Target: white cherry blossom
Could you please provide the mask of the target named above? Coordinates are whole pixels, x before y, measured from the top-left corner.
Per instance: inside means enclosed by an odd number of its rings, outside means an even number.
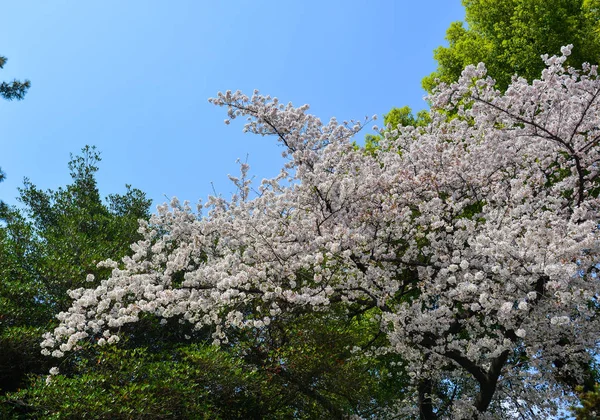
[[[378,150],[367,154],[351,142],[364,123],[352,121],[342,125],[332,118],[327,124],[308,113],[308,106],[295,107],[255,92],[250,98],[239,92],[220,93],[209,101],[228,110],[226,124],[239,117],[247,118],[243,131],[276,138],[283,146],[287,162],[277,177],[263,181],[252,199],[245,165],[239,178],[231,177],[240,192],[230,200],[213,196],[195,213],[186,202],[162,206],[152,220],[139,226],[144,239],[132,246],[134,254],[118,264],[110,260],[102,264],[114,271],[95,288],[71,291],[72,308],[58,316],[60,325],[42,341],[45,354],[61,357],[84,339],[101,344],[118,342],[120,326],[137,322],[143,312],[165,319],[176,317],[199,327],[213,325],[215,344],[226,339],[229,328],[266,328],[279,314],[296,306],[324,311],[333,302],[354,303],[381,313],[381,327],[389,339],[389,350],[401,354],[411,378],[414,393],[399,400],[398,413],[419,413],[426,418],[436,418],[436,390],[446,383],[450,418],[502,418],[526,405],[541,417],[556,412],[556,399],[570,396],[567,378],[583,378],[585,364],[597,352],[599,283],[595,273],[598,254],[600,131],[600,85],[596,67],[586,65],[582,71],[562,67],[571,47],[564,47],[562,56],[549,58],[541,79],[530,83],[516,77],[504,95],[496,90],[483,65],[467,67],[457,84],[442,87],[432,98],[432,122],[426,127],[401,127],[385,133]],[[260,306],[255,314],[240,309]]]

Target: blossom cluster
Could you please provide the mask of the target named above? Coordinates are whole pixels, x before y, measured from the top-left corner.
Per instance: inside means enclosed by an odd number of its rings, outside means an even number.
[[[425,410],[436,383],[470,383],[452,403],[454,418],[500,414],[504,410],[517,410],[522,402],[536,406],[536,413],[551,412],[563,377],[582,378],[582,368],[594,353],[599,335],[597,304],[599,288],[595,265],[598,261],[600,88],[596,67],[586,66],[581,70],[563,67],[571,47],[564,47],[562,56],[547,58],[542,78],[531,83],[516,77],[504,94],[496,90],[483,65],[467,67],[457,83],[442,86],[430,99],[433,106],[430,124],[425,127],[392,127],[382,131],[379,147],[369,154],[351,142],[364,123],[331,121],[324,123],[308,112],[308,106],[295,107],[256,92],[249,97],[239,92],[220,93],[211,103],[227,108],[228,120],[246,117],[245,131],[275,138],[284,145],[287,162],[277,177],[262,182],[255,196],[250,197],[245,165],[242,178],[233,178],[240,192],[230,200],[213,196],[197,211],[177,201],[160,207],[149,223],[139,226],[145,238],[132,246],[133,255],[120,262],[103,262],[113,273],[93,288],[72,290],[72,308],[58,316],[61,324],[42,343],[44,353],[60,357],[86,339],[100,344],[118,342],[120,326],[137,322],[144,312],[165,319],[176,317],[199,328],[212,325],[215,343],[226,341],[229,328],[266,328],[279,314],[296,306],[323,311],[333,302],[346,302],[380,310],[381,330],[388,335],[389,350],[401,354],[413,383],[415,406]]]

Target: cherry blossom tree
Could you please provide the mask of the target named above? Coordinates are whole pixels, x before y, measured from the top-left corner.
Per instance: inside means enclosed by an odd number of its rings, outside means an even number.
[[[410,373],[410,393],[402,395],[393,414],[400,417],[441,418],[538,418],[557,413],[561,404],[575,401],[574,387],[590,383],[589,365],[597,353],[599,333],[598,300],[600,284],[597,277],[599,201],[600,82],[596,67],[563,68],[571,47],[563,47],[561,57],[543,57],[547,66],[539,80],[514,79],[505,93],[498,92],[483,65],[467,67],[457,83],[442,86],[430,99],[434,108],[429,125],[386,130],[378,148],[368,152],[353,146],[352,138],[367,122],[323,122],[307,112],[308,106],[295,107],[255,92],[250,98],[239,92],[220,94],[210,102],[227,108],[228,121],[246,116],[245,131],[278,139],[288,160],[277,177],[263,181],[253,197],[245,163],[240,178],[231,178],[240,192],[230,199],[211,197],[197,212],[175,200],[139,228],[145,238],[132,246],[135,254],[119,263],[110,260],[101,263],[114,269],[96,288],[71,290],[72,307],[59,315],[60,326],[44,337],[43,352],[58,357],[75,350],[83,339],[102,344],[119,342],[119,329],[149,313],[163,319],[176,318],[200,328],[212,326],[215,344],[226,343],[231,329],[268,329],[273,320],[294,309],[326,311],[332,304],[375,311],[374,321],[387,337],[387,345],[372,351],[400,354],[402,368]]]

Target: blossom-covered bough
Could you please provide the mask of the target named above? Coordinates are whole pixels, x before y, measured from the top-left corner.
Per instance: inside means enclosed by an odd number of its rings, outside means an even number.
[[[390,342],[385,350],[400,354],[411,377],[412,400],[399,401],[396,414],[432,419],[442,416],[461,418],[533,417],[556,411],[558,401],[569,401],[573,387],[589,380],[589,364],[598,350],[598,253],[600,128],[599,83],[595,66],[578,71],[563,66],[571,48],[565,47],[561,57],[545,57],[548,69],[532,84],[516,78],[504,95],[497,91],[482,66],[467,68],[456,85],[444,86],[432,98],[432,122],[426,127],[403,127],[386,131],[378,149],[369,154],[351,143],[361,124],[323,123],[307,111],[255,93],[251,98],[231,91],[209,101],[228,108],[228,118],[247,117],[246,132],[275,136],[283,145],[288,161],[277,178],[263,181],[255,197],[250,199],[250,183],[244,178],[232,178],[240,192],[230,200],[212,196],[207,203],[208,214],[201,216],[179,203],[161,207],[150,223],[141,226],[145,239],[133,245],[134,255],[120,263],[104,262],[113,267],[112,276],[93,288],[70,291],[74,301],[68,312],[59,314],[60,326],[44,337],[43,352],[59,357],[74,349],[82,339],[101,343],[118,341],[119,328],[148,312],[162,318],[176,317],[200,327],[213,326],[215,343],[226,341],[230,328],[265,328],[284,311],[299,307],[324,312],[332,303],[378,309],[380,326]]]

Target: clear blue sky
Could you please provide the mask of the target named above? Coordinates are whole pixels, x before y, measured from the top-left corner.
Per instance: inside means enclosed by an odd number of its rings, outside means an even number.
[[[249,156],[251,171],[257,180],[276,175],[283,159],[274,140],[241,133],[241,124],[224,125],[225,111],[209,104],[206,99],[228,89],[249,92],[255,89],[296,105],[311,104],[311,112],[326,121],[333,115],[340,120],[385,114],[391,107],[409,105],[415,110],[426,108],[419,80],[435,69],[432,50],[443,43],[448,24],[465,16],[459,0],[373,0],[231,1],[173,0],[35,1],[21,0],[3,3],[0,30],[0,54],[9,58],[0,80],[31,79],[32,86],[24,101],[0,101],[0,165],[9,178],[0,185],[0,199],[13,205],[24,176],[42,189],[62,187],[70,181],[67,166],[70,153],[77,153],[86,144],[98,146],[103,158],[98,176],[101,194],[122,193],[127,182],[147,193],[156,205],[165,201],[165,195],[195,202],[211,193],[211,181],[218,192],[228,195],[233,191],[226,174],[237,174],[236,159]]]

